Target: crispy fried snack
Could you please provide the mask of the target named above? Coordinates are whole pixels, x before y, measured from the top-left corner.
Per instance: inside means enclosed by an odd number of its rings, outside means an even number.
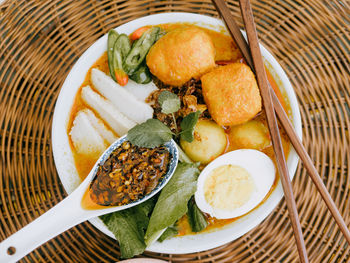
[[[208,107],[209,112],[214,120],[220,125],[230,126],[243,123],[253,118],[261,109],[262,104],[259,90],[253,73],[247,65],[240,63],[233,63],[228,65],[217,68],[206,74],[201,77],[203,93],[204,99]]]
[[[215,67],[215,50],[212,42],[209,36],[202,30],[197,27],[189,26],[170,31],[153,45],[148,54],[146,60],[148,66],[152,74],[154,75],[166,84],[174,86],[181,86],[192,78],[198,78],[205,73]]]

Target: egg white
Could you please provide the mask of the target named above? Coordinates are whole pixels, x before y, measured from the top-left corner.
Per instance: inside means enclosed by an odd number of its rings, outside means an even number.
[[[259,151],[251,149],[240,149],[224,154],[213,161],[203,169],[198,179],[197,188],[195,195],[195,201],[200,210],[218,219],[225,219],[238,217],[247,213],[253,209],[265,198],[272,186],[275,179],[276,173],[275,165],[267,155]],[[251,198],[241,206],[235,209],[229,210],[224,210],[212,207],[206,200],[204,194],[204,185],[206,180],[214,169],[224,165],[232,165],[239,166],[247,170],[254,182],[255,188],[251,195]]]

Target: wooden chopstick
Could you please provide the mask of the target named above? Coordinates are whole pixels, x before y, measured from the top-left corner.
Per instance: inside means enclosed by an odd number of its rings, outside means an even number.
[[[271,95],[276,113],[281,124],[288,136],[293,146],[303,163],[308,173],[335,220],[349,245],[350,243],[350,232],[345,222],[331,197],[311,159],[304,147],[301,141],[297,135],[288,117],[274,91],[270,85],[269,86]],[[223,0],[214,0],[212,1],[223,18],[232,36],[240,50],[245,60],[254,72],[253,62],[247,42],[244,38],[230,11]]]
[[[249,0],[239,0],[241,11],[245,25],[252,58],[256,74],[258,84],[262,98],[268,125],[277,163],[277,167],[280,175],[289,214],[299,255],[300,261],[304,263],[308,262],[308,258],[303,236],[294,197],[290,178],[284,154],[276,117],[273,105],[265,69],[260,49],[256,30],[253,16]]]

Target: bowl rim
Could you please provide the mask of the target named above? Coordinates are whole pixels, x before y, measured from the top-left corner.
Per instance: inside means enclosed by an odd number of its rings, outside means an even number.
[[[77,173],[69,143],[67,126],[69,121],[70,112],[78,90],[85,77],[87,71],[92,65],[106,50],[107,34],[101,37],[85,51],[75,63],[66,78],[63,84],[56,102],[52,125],[52,146],[55,165],[60,179],[64,187],[68,194],[72,192],[80,183],[80,179]],[[277,206],[283,196],[283,192],[280,179],[275,189],[266,201],[247,215],[230,224],[218,229],[199,234],[173,238],[162,242],[162,243],[157,242],[148,247],[147,251],[162,253],[179,254],[194,253],[214,248],[223,245],[240,237],[261,223]],[[179,12],[170,12],[151,15],[143,17],[133,20],[115,28],[119,32],[129,34],[142,25],[153,25],[166,23],[187,22],[192,23],[212,29],[222,29],[226,28],[224,24],[221,20],[209,16],[191,13]],[[296,95],[290,82],[286,74],[278,62],[264,46],[260,44],[262,54],[264,58],[264,63],[270,70],[270,72],[288,97],[291,110],[292,122],[296,132],[300,139],[302,138],[302,130],[300,113]],[[287,161],[290,177],[292,179],[296,170],[299,158],[292,146]],[[96,218],[89,221],[98,229],[109,236],[115,238],[111,232],[105,227],[100,219]]]

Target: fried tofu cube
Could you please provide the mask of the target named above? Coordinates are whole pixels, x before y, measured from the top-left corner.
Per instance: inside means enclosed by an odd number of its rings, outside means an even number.
[[[248,121],[254,117],[257,113],[261,111],[262,103],[260,94],[254,74],[247,65],[240,63],[233,63],[228,65],[219,67],[206,74],[201,77],[203,94],[204,99],[208,107],[209,112],[214,120],[220,125],[229,126],[241,124]]]
[[[151,48],[146,58],[146,62],[152,74],[162,81],[163,83],[174,86],[180,86],[184,84],[192,78],[198,78],[215,67],[215,49],[211,39],[204,31],[197,27],[191,26],[183,27],[171,31],[157,41]]]
[[[216,31],[204,28],[203,29],[210,37],[213,43],[215,50],[215,61],[236,61],[241,58],[242,58],[242,56],[240,52],[235,43],[231,37],[220,32],[216,32]]]

